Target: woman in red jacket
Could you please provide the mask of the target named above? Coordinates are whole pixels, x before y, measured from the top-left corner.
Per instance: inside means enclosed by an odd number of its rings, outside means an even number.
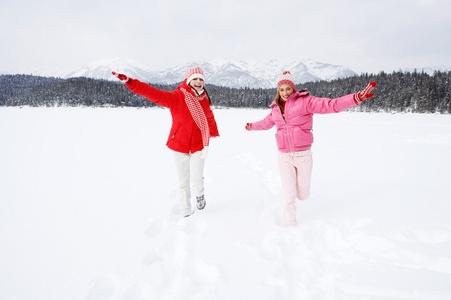
[[[177,90],[170,92],[159,90],[147,84],[135,79],[129,78],[125,75],[112,72],[118,79],[125,83],[128,88],[133,92],[145,97],[156,104],[169,108],[172,116],[172,125],[166,146],[174,151],[174,157],[179,180],[180,200],[183,214],[186,218],[194,212],[191,208],[191,191],[190,187],[192,184],[194,194],[196,197],[197,207],[200,211],[206,206],[206,200],[204,194],[204,179],[203,175],[205,159],[207,155],[210,137],[219,137],[217,125],[211,107],[211,100],[205,88],[205,79],[202,69],[198,68],[191,68],[187,73],[187,78],[179,85]]]

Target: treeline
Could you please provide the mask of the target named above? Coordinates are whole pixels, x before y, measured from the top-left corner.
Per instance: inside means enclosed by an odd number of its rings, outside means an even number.
[[[368,101],[364,101],[361,105],[354,107],[350,110],[370,112],[389,112],[436,113],[446,114],[451,112],[451,72],[435,72],[432,76],[425,73],[411,72],[395,72],[388,74],[382,72],[378,75],[368,74],[328,82],[306,83],[302,87],[312,92],[313,95],[319,95],[334,98],[361,90],[365,88],[369,82],[376,81],[378,85],[374,91],[376,95]]]
[[[445,114],[451,112],[451,89],[450,84],[451,72],[435,72],[432,76],[422,72],[394,72],[390,74],[382,72],[378,75],[368,74],[330,81],[311,82],[298,85],[298,89],[307,89],[313,96],[334,98],[359,91],[365,88],[369,82],[375,81],[379,84],[375,90],[376,96],[351,109],[356,111],[375,112],[402,112],[425,113],[440,113]],[[110,106],[117,107],[149,107],[155,105],[146,99],[133,93],[121,83],[87,78],[77,78],[65,79],[24,75],[0,75],[0,106],[81,106],[104,107]],[[268,107],[275,97],[276,89],[231,88],[208,85],[206,86],[215,106],[228,107],[234,107],[263,108]],[[177,84],[171,85],[154,84],[157,89],[168,91],[172,91],[177,88]]]
[[[91,106],[95,107],[116,106],[125,106],[138,107],[153,106],[154,104],[141,97],[130,92],[123,84],[104,80],[99,80],[88,78],[74,78],[66,79],[41,77],[29,75],[2,75],[0,78],[0,106],[30,106],[34,107],[45,106]],[[161,86],[162,90],[169,87]]]

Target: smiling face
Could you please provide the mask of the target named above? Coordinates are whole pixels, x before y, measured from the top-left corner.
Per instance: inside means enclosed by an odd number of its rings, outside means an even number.
[[[280,97],[281,97],[283,101],[287,101],[290,96],[295,92],[293,88],[289,85],[288,84],[284,84],[279,87],[279,91]]]
[[[197,91],[202,91],[204,88],[204,84],[205,86],[204,80],[200,78],[194,78],[189,82],[189,86],[190,86],[196,90]]]

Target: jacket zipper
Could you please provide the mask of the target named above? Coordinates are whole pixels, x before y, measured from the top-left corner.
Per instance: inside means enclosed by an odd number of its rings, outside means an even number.
[[[287,135],[288,143],[290,151],[291,152],[293,152],[292,149],[290,138],[289,130],[288,125],[285,118],[286,112],[287,110],[286,109],[288,106],[288,100],[285,105],[285,110],[283,115],[282,113],[282,116],[284,123],[286,126]]]
[[[285,118],[283,118],[284,120],[285,125],[286,125],[287,136],[289,147],[291,153],[292,151],[293,153],[291,144],[290,140],[290,136],[287,121],[286,123]]]

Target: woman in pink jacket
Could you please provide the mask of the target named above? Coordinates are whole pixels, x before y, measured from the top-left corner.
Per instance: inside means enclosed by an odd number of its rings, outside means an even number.
[[[112,73],[133,92],[145,97],[156,104],[169,108],[172,116],[172,125],[166,145],[173,151],[176,168],[179,180],[180,200],[183,215],[188,218],[193,212],[191,205],[191,184],[196,198],[196,205],[199,210],[205,209],[206,201],[204,194],[204,165],[211,137],[219,137],[217,125],[211,107],[211,100],[205,88],[205,79],[203,71],[198,67],[188,70],[186,78],[178,87],[178,89],[172,92],[162,91],[138,80],[130,78],[123,74]]]
[[[253,123],[247,123],[246,130],[267,130],[276,125],[276,139],[278,150],[278,161],[284,193],[284,200],[283,217],[285,226],[297,226],[295,199],[304,200],[310,196],[310,186],[312,167],[312,157],[311,148],[313,141],[312,127],[313,123],[313,114],[337,113],[356,105],[373,96],[371,92],[377,84],[372,81],[364,91],[334,99],[316,97],[309,95],[309,91],[297,91],[291,72],[284,71],[277,84],[278,91],[275,99],[271,105],[272,109],[270,114],[263,120]]]

